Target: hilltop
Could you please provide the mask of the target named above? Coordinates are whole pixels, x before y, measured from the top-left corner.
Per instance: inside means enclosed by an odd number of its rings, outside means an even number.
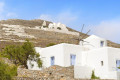
[[[68,32],[64,31],[56,30],[58,31],[50,30],[46,30],[40,29],[44,21],[39,19],[33,20],[29,20],[13,19],[7,19],[9,20],[4,20],[0,21],[0,48],[4,48],[5,45],[14,44],[18,44],[18,45],[23,43],[26,38],[27,38],[32,42],[33,42],[35,46],[44,47],[46,47],[47,44],[52,43],[58,44],[61,43],[65,43],[76,44],[78,43],[77,38],[78,40],[78,31],[75,30],[68,27],[67,26]],[[120,44],[115,43],[108,40],[108,46],[113,47],[120,48]],[[46,22],[46,26],[47,28],[49,24],[53,22],[47,21]],[[81,32],[81,36],[83,36],[86,34],[82,33]],[[88,34],[85,38],[89,36]]]

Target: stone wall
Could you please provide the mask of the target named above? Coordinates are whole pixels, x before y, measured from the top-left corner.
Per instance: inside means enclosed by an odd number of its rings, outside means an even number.
[[[74,70],[73,66],[69,67],[65,67],[55,66],[51,66],[51,67],[41,70],[30,70],[22,68],[19,67],[18,70],[18,74],[17,78],[18,80],[22,80],[22,78],[27,78],[37,80],[41,79],[44,80],[53,80],[64,79],[64,78],[68,80],[74,79],[74,72],[73,68]]]
[[[14,78],[17,80],[92,80],[90,79],[74,79],[74,67],[73,66],[67,67],[62,67],[58,66],[54,65],[56,66],[52,66],[48,68],[41,70],[30,70],[22,68],[19,67],[18,70],[18,76]],[[94,78],[93,80],[95,80]]]

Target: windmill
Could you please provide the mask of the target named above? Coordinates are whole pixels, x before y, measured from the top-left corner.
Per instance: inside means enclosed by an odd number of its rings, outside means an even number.
[[[78,39],[75,40],[78,40],[78,44],[83,45],[84,42],[90,43],[89,42],[85,41],[84,40],[84,39],[90,31],[89,29],[86,34],[83,34],[83,36],[81,35],[84,28],[84,23],[81,30],[81,32],[79,32],[79,36]]]

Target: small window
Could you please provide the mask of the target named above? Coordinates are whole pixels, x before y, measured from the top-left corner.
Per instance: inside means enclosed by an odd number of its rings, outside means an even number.
[[[71,65],[75,65],[76,55],[70,55],[71,61]]]
[[[103,66],[103,61],[101,61],[101,66]]]
[[[54,65],[55,61],[55,57],[53,55],[51,58],[51,66]]]
[[[102,48],[104,45],[104,41],[101,41],[100,44]]]

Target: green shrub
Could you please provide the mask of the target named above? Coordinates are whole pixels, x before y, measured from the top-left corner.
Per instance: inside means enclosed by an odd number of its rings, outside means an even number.
[[[101,79],[99,77],[95,76],[94,69],[92,72],[91,79]]]
[[[32,43],[27,39],[26,42],[23,43],[23,45],[10,45],[6,46],[2,52],[1,53],[2,56],[5,57],[6,57],[12,61],[15,65],[19,66],[20,65],[24,65],[24,67],[28,69],[27,63],[28,59],[30,61],[34,61],[38,63],[38,67],[42,67],[42,60],[39,58],[40,56],[38,52],[37,54]],[[32,62],[31,64],[30,64],[32,68],[33,66]]]
[[[7,64],[6,64],[2,61],[0,61],[0,80],[12,80],[13,76],[16,76],[17,74],[17,67],[15,66],[10,66]]]
[[[48,43],[50,44],[46,45],[47,47],[55,45],[55,43]]]

